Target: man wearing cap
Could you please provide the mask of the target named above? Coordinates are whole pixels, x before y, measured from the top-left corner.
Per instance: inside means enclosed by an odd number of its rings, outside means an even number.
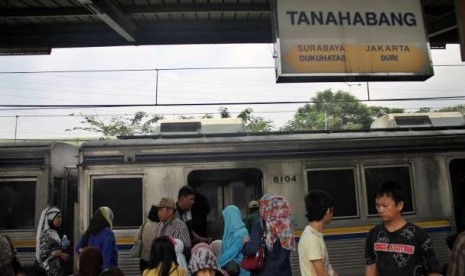
[[[251,201],[250,201],[248,205],[249,213],[244,219],[244,222],[249,233],[251,233],[252,226],[253,226],[256,221],[260,218],[259,211],[259,204],[257,201],[253,200]]]
[[[182,241],[184,245],[184,253],[189,252],[191,247],[191,241],[189,231],[185,223],[180,219],[175,216],[176,204],[172,198],[162,198],[159,204],[157,205],[158,209],[158,215],[160,222],[158,229],[158,236],[168,236],[174,239],[178,239]]]

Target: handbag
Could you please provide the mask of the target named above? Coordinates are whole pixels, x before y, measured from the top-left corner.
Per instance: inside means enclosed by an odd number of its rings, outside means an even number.
[[[222,269],[227,272],[229,276],[235,276],[239,275],[240,271],[239,266],[236,261],[232,260],[231,259]]]
[[[142,225],[139,237],[138,238],[130,250],[130,253],[133,258],[140,258],[142,251],[142,237],[143,229],[145,225],[146,224]]]
[[[263,231],[263,235],[261,236],[260,241],[259,247],[255,255],[251,256],[244,256],[241,262],[241,267],[246,270],[256,273],[261,271],[263,268],[265,263],[266,241],[265,243],[266,237],[266,228],[263,227],[263,221],[261,221],[261,226]]]

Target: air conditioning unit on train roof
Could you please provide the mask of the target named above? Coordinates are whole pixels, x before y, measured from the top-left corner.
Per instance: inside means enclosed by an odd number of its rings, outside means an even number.
[[[388,114],[378,118],[373,121],[370,128],[373,129],[404,128],[427,127],[452,127],[465,126],[465,118],[463,114],[459,112],[433,112],[429,113],[398,113]]]
[[[168,120],[160,120],[158,125],[155,130],[155,135],[176,135],[209,134],[232,133],[240,133],[246,131],[243,119],[241,118],[223,118],[219,119],[190,119]]]

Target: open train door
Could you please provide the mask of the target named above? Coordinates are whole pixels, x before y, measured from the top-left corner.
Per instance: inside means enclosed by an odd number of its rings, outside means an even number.
[[[73,268],[74,228],[75,203],[77,200],[78,172],[75,167],[70,168],[66,167],[63,178],[58,177],[54,177],[51,192],[51,202],[53,206],[57,206],[62,212],[63,218],[63,233],[67,235],[68,240],[71,242],[69,248],[64,252],[69,253],[70,257],[64,264],[65,274],[68,275],[73,273]]]
[[[224,208],[229,205],[235,205],[240,209],[243,217],[247,216],[248,201],[259,199],[263,193],[262,184],[263,178],[263,174],[259,169],[253,168],[236,168],[233,169],[194,170],[188,174],[188,185],[193,187],[196,192],[195,204],[192,208],[192,214],[194,223],[193,228],[196,232],[202,236],[211,237],[214,239],[221,239],[223,231],[223,223],[221,214]]]
[[[453,159],[449,164],[449,169],[452,189],[454,208],[455,221],[457,234],[465,230],[465,158],[461,158],[459,159]]]

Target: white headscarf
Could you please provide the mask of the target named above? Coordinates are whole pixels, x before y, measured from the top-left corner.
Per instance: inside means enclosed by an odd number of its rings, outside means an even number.
[[[177,239],[174,239],[175,245],[175,250],[177,258],[177,261],[179,266],[184,268],[187,272],[188,268],[187,264],[184,254],[183,256],[184,244],[181,240]]]
[[[57,214],[61,213],[61,211],[56,207],[46,207],[42,212],[39,221],[36,234],[36,258],[39,263],[40,263],[40,240],[42,233],[46,230],[50,228],[49,223],[51,221],[55,218]]]

